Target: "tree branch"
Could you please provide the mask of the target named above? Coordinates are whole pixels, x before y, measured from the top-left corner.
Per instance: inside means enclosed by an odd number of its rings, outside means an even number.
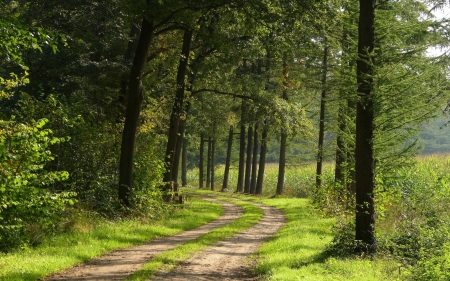
[[[252,100],[257,101],[258,99],[248,96],[237,94],[227,92],[223,92],[218,90],[212,89],[198,89],[200,90],[193,91],[192,90],[191,95],[196,95],[205,92],[209,92],[221,95],[226,95],[243,99],[248,99]]]

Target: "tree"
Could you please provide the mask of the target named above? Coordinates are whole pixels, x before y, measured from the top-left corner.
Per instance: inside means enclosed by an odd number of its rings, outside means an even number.
[[[126,117],[123,131],[119,169],[119,199],[124,206],[130,206],[129,194],[133,186],[133,161],[136,131],[137,129],[140,110],[143,98],[143,90],[142,85],[143,73],[153,35],[153,23],[144,18],[143,17],[140,35],[137,45],[130,74],[127,99]]]
[[[356,201],[355,240],[357,241],[356,252],[370,254],[376,252],[375,229],[374,187],[375,173],[375,162],[373,146],[374,140],[374,114],[373,101],[374,97],[373,92],[373,55],[375,40],[375,0],[368,1],[364,0],[360,0],[359,22],[358,29],[358,55],[357,66],[358,96],[356,122],[356,163],[355,167],[356,173]]]

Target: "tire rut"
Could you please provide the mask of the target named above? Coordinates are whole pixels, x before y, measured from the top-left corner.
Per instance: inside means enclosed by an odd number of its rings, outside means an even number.
[[[256,252],[263,242],[271,237],[285,224],[286,220],[284,214],[275,208],[260,204],[252,203],[263,209],[264,213],[263,217],[257,224],[250,228],[231,237],[221,241],[196,254],[190,259],[175,267],[174,270],[167,272],[160,272],[151,278],[151,280],[158,281],[166,280],[175,281],[180,281],[197,280],[201,281],[220,280],[258,280],[251,272],[251,265],[248,265],[248,257]]]

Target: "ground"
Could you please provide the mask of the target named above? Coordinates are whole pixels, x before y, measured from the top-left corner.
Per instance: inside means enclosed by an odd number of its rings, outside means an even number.
[[[160,271],[150,280],[172,280],[176,281],[185,280],[255,280],[259,279],[251,272],[254,262],[249,258],[251,254],[255,253],[261,244],[267,239],[274,235],[285,222],[284,214],[277,209],[263,205],[253,203],[264,210],[264,216],[256,225],[227,239],[220,241],[197,254],[168,272]],[[222,204],[224,208],[224,214],[216,220],[198,228],[180,233],[176,235],[155,240],[142,245],[116,251],[102,256],[49,277],[44,280],[66,280],[70,281],[81,280],[85,281],[100,280],[124,280],[155,256],[165,251],[172,249],[181,244],[185,243],[211,231],[216,228],[221,227],[242,216],[243,212],[242,208],[235,204],[211,198],[204,199]]]

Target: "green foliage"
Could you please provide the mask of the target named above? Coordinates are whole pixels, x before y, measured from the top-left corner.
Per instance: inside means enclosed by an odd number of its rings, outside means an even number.
[[[8,121],[0,121],[0,250],[5,251],[27,242],[39,242],[40,237],[33,237],[33,235],[41,235],[46,232],[58,229],[62,220],[61,215],[67,205],[73,205],[75,201],[73,198],[76,194],[72,192],[64,192],[58,193],[53,191],[58,182],[68,179],[68,173],[64,171],[54,172],[45,170],[44,165],[54,159],[49,149],[50,146],[66,140],[67,139],[52,137],[51,129],[42,129],[48,120],[42,119],[30,124],[23,124],[14,120]]]
[[[380,223],[380,236],[384,242],[384,248],[401,262],[406,269],[405,274],[409,280],[448,280],[449,273],[450,218],[448,212],[450,185],[450,178],[447,171],[450,164],[448,156],[430,156],[420,158],[413,167],[397,169],[398,177],[383,183],[384,188],[391,190],[390,200],[384,203],[384,218]]]

